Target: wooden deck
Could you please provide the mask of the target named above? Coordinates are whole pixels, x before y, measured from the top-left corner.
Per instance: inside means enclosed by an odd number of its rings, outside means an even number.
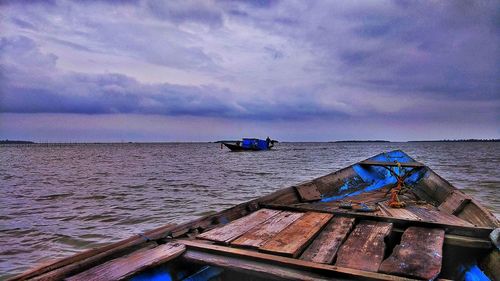
[[[313,211],[301,212],[280,211],[274,212],[270,209],[261,209],[255,213],[218,228],[205,232],[196,238],[205,240],[208,238],[215,243],[224,244],[228,246],[212,246],[234,251],[235,248],[247,248],[245,254],[250,256],[255,255],[262,257],[259,252],[264,253],[267,259],[272,260],[281,256],[309,263],[330,265],[343,270],[358,270],[355,272],[372,272],[380,275],[382,279],[387,275],[383,273],[420,279],[430,279],[437,276],[441,270],[442,258],[442,249],[444,241],[445,230],[440,228],[409,227],[404,233],[401,243],[392,249],[388,248],[385,242],[388,236],[393,235],[393,223],[353,218]],[[266,213],[266,219],[262,219],[251,227],[241,223],[249,218],[262,217],[256,214]],[[417,215],[411,215],[401,212],[403,218],[417,219]],[[423,261],[429,261],[429,267],[418,267]],[[449,220],[460,226],[468,226],[457,220]],[[227,244],[227,237],[238,237],[231,243]],[[219,236],[223,230],[225,239],[213,239]],[[407,266],[394,267],[394,264],[403,264]],[[204,242],[205,247],[212,247]],[[392,215],[400,215],[399,212]]]
[[[491,248],[491,242],[485,238],[491,229],[476,227],[452,214],[462,200],[455,199],[442,210],[429,204],[414,203],[403,209],[393,209],[385,205],[385,190],[379,191],[351,198],[353,203],[365,202],[378,206],[372,214],[342,209],[339,202],[323,203],[313,202],[283,205],[273,204],[235,218],[225,224],[220,223],[196,235],[185,236],[184,232],[179,232],[159,245],[154,242],[133,253],[113,259],[72,276],[66,280],[119,280],[131,277],[143,270],[179,257],[184,261],[215,266],[221,270],[225,268],[233,271],[255,275],[264,279],[307,280],[408,280],[422,279],[433,280],[442,272],[444,243],[475,248]]]
[[[384,191],[380,190],[368,196],[364,194],[352,198],[352,202],[366,202],[377,205],[376,215],[341,209],[338,202],[330,203],[310,202],[305,204],[287,205],[270,205],[203,232],[190,238],[180,235],[180,239],[170,238],[168,243],[143,249],[128,256],[118,258],[73,276],[67,280],[96,280],[121,279],[132,275],[147,267],[167,261],[181,255],[184,260],[201,264],[207,264],[240,272],[255,274],[265,279],[310,280],[349,280],[362,278],[368,280],[394,280],[435,279],[441,273],[443,261],[443,245],[447,243],[464,247],[491,248],[491,243],[484,239],[487,229],[481,229],[451,214],[429,204],[411,204],[405,209],[394,209],[386,207],[384,200]],[[456,208],[455,203],[445,210]],[[455,233],[466,233],[459,236]]]

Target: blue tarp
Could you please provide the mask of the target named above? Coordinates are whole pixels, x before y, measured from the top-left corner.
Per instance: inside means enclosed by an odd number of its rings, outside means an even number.
[[[268,146],[266,141],[265,140],[255,139],[243,139],[242,143],[242,147],[245,148],[253,149],[264,150],[268,149]]]

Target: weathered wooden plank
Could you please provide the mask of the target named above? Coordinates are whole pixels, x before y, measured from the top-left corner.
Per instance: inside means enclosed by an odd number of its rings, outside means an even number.
[[[451,224],[447,221],[424,221],[426,220],[416,221],[399,218],[383,216],[369,213],[347,212],[344,210],[339,210],[337,207],[333,208],[323,204],[315,204],[293,205],[271,204],[261,204],[261,206],[268,208],[280,210],[301,211],[305,212],[310,211],[327,213],[337,215],[339,216],[352,217],[359,219],[369,220],[393,223],[396,226],[400,228],[406,228],[410,226],[417,226],[433,228],[441,228],[446,229],[446,233],[464,236],[480,238],[487,238],[488,236],[494,228],[490,226],[475,226]],[[461,216],[472,202],[466,206],[464,210],[460,215]],[[496,223],[492,222],[491,223],[496,225]]]
[[[331,264],[340,246],[345,240],[354,225],[355,220],[354,218],[334,217],[305,251],[299,259],[320,263]]]
[[[79,269],[86,268],[100,262],[102,263],[108,260],[113,256],[118,255],[129,250],[140,247],[147,242],[144,237],[150,237],[151,239],[155,239],[164,232],[175,227],[175,224],[167,224],[163,226],[146,232],[142,236],[138,235],[107,245],[101,247],[90,249],[69,257],[54,261],[48,264],[32,269],[14,277],[15,280],[24,280],[38,276],[46,273],[52,271],[53,274],[47,277],[49,279],[61,279]]]
[[[267,252],[287,256],[297,257],[301,252],[322,228],[334,215],[314,212],[308,212],[279,233],[274,237],[259,248],[259,251]]]
[[[468,237],[464,236],[449,234],[445,234],[444,244],[449,245],[457,246],[467,248],[490,249],[494,247],[492,242],[488,239]],[[405,232],[401,229],[393,227],[393,232],[396,232],[401,234],[401,235]]]
[[[321,198],[321,194],[318,189],[316,185],[312,182],[308,183],[307,183],[299,185],[295,187],[300,197],[302,202],[307,202],[320,200]]]
[[[390,223],[367,221],[361,221],[350,234],[346,242],[341,247],[338,253],[336,265],[351,268],[375,272],[377,271],[384,257],[385,245],[384,238],[392,231],[392,224]]]
[[[433,210],[416,206],[410,206],[406,208],[406,209],[416,215],[423,220],[426,221],[442,223],[464,226],[474,226],[468,222],[453,215],[448,214],[437,210]]]
[[[395,162],[386,162],[369,160],[365,160],[358,163],[362,165],[379,166],[392,166],[411,167],[415,168],[420,167],[425,167],[425,165],[421,163],[417,162],[400,162],[399,164]]]
[[[231,241],[231,245],[245,247],[258,248],[292,223],[304,215],[301,213],[285,211],[280,212],[280,213],[251,229],[241,236],[232,242]]]
[[[321,280],[325,281],[330,280],[341,280],[339,279],[332,279],[304,270],[299,270],[283,266],[275,265],[271,265],[265,262],[244,259],[237,257],[225,256],[194,250],[189,250],[183,255],[183,259],[188,262],[214,266],[218,268],[226,268],[232,271],[249,275],[255,278],[266,280],[295,280],[299,281],[306,280],[310,281],[317,280]],[[251,280],[249,277],[244,280]]]
[[[416,227],[409,227],[403,234],[400,244],[395,247],[391,255],[387,259],[383,261],[379,268],[379,272],[398,275],[420,279],[431,280],[437,277],[441,271],[442,259],[442,251],[444,239],[444,230],[440,229],[435,229]]]
[[[252,251],[253,250],[234,248],[212,244],[200,243],[200,240],[177,240],[175,241],[186,245],[187,249],[186,253],[183,257],[187,256],[194,250],[215,254],[220,257],[236,257],[244,259],[244,263],[249,261],[264,262],[267,264],[277,265],[281,265],[287,268],[294,268],[299,269],[305,272],[314,272],[337,278],[347,278],[351,280],[397,280],[401,281],[408,280],[415,280],[402,277],[373,272],[370,272],[354,269],[324,264],[317,263],[286,257]]]
[[[405,219],[412,220],[422,220],[421,218],[416,215],[412,212],[404,208],[391,208],[386,205],[386,202],[381,202],[377,204],[385,214],[392,217]]]
[[[144,269],[166,262],[175,258],[182,254],[186,248],[183,244],[177,243],[167,243],[148,250],[136,252],[128,256],[119,258],[90,269],[67,279],[69,281],[94,281],[119,280],[130,276]]]
[[[457,215],[458,217],[471,223],[479,227],[490,227],[495,228],[500,227],[500,223],[498,219],[491,213],[491,211],[480,205],[476,200],[472,199],[470,202],[465,205],[461,211]]]
[[[438,210],[439,210],[446,213],[451,215],[455,215],[461,211],[465,206],[465,205],[471,201],[471,198],[463,193],[457,190],[455,190],[449,195],[443,203],[439,205]]]
[[[223,226],[198,235],[197,238],[208,240],[225,244],[229,243],[243,234],[254,227],[264,222],[277,214],[281,211],[266,209],[261,209],[257,211]]]

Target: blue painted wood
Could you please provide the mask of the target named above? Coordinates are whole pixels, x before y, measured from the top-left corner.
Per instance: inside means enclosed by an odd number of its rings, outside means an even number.
[[[356,164],[351,167],[355,171],[356,175],[345,180],[343,185],[339,188],[340,194],[336,194],[332,196],[328,196],[321,199],[322,202],[328,202],[341,200],[347,197],[355,196],[365,192],[373,191],[389,185],[397,184],[397,178],[387,169],[381,166],[371,166]],[[380,154],[368,159],[369,160],[383,162],[392,162],[396,161],[403,163],[415,162],[415,160],[400,150],[396,150],[389,152]],[[414,185],[427,175],[428,170],[424,168],[402,167],[392,167],[393,171],[401,175],[413,169],[418,169],[405,180],[405,183],[408,187]]]
[[[210,266],[204,266],[204,267],[194,274],[190,276],[183,280],[184,281],[206,281],[218,276],[223,272],[223,269],[218,267]]]

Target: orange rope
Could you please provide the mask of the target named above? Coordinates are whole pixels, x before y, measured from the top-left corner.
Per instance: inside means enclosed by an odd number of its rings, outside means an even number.
[[[391,189],[391,197],[388,203],[387,203],[389,207],[394,208],[403,208],[407,205],[405,203],[400,201],[398,195],[404,185],[404,181],[403,177],[399,176],[398,173],[394,173],[396,177],[397,181],[397,183],[396,187]],[[401,168],[401,165],[398,161],[397,164],[400,172]]]

